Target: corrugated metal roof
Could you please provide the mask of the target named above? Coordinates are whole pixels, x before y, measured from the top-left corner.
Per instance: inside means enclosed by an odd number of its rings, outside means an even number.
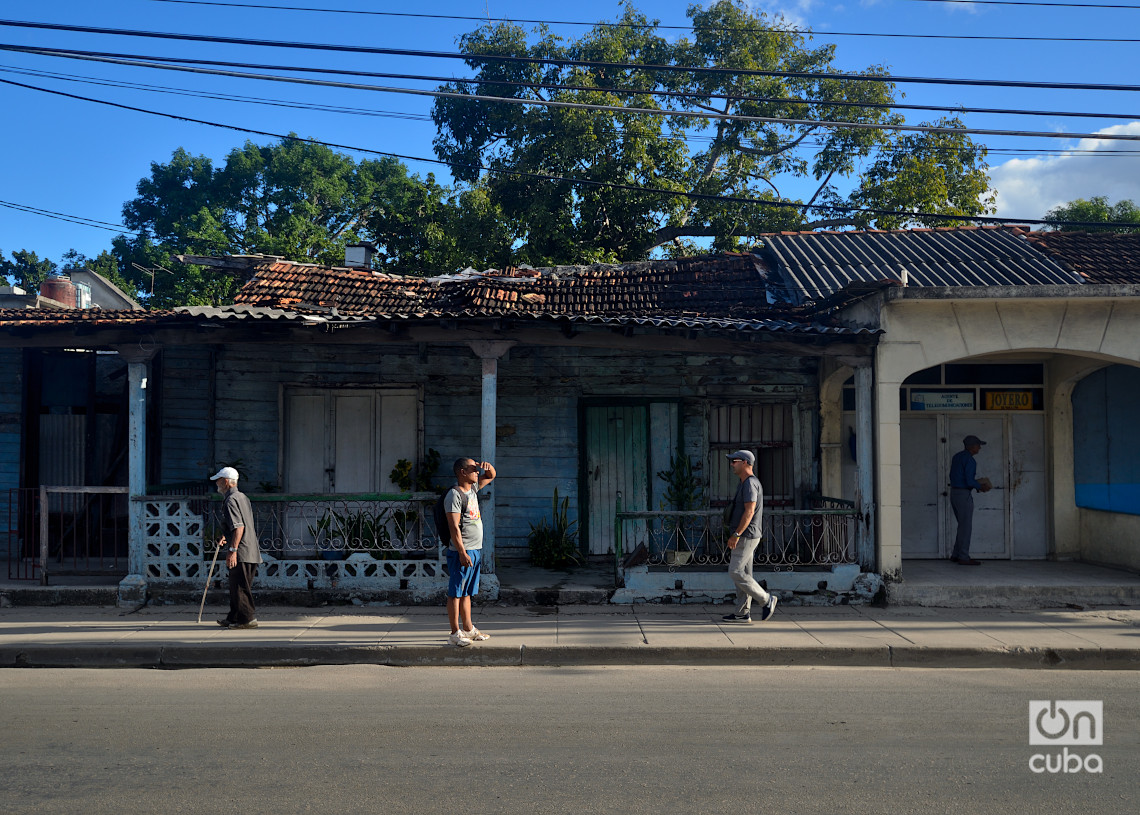
[[[1080,278],[1055,260],[1034,249],[1025,238],[1023,229],[1007,227],[967,227],[948,229],[925,229],[890,231],[786,233],[763,236],[760,252],[776,263],[778,273],[785,282],[788,296],[795,302],[818,301],[854,283],[868,283],[885,280],[902,280],[905,274],[908,286],[980,286],[1069,285],[1081,282]]]

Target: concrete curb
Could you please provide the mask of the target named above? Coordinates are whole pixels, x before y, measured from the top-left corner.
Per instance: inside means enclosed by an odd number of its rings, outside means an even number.
[[[0,647],[0,668],[137,668],[170,669],[300,667],[320,665],[370,664],[397,667],[538,667],[628,665],[745,666],[793,666],[905,668],[1117,670],[1140,670],[1140,649],[1048,649],[867,646],[863,647],[724,648],[565,646],[501,646],[479,645],[460,650],[446,645],[252,645],[228,646],[170,643],[150,645],[33,645]]]

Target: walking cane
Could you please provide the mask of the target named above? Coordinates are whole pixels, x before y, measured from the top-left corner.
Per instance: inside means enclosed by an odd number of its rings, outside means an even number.
[[[209,587],[212,581],[212,576],[215,566],[218,554],[221,548],[221,542],[216,543],[214,555],[211,564],[207,580],[204,588],[197,622],[201,623],[204,605]]]

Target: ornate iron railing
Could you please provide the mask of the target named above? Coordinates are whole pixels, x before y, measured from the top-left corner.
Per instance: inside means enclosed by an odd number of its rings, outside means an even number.
[[[727,565],[731,552],[727,546],[728,533],[724,510],[712,509],[695,511],[617,512],[615,523],[615,551],[619,569],[641,564],[667,567],[670,571]],[[754,566],[778,571],[806,567],[831,566],[856,562],[855,532],[858,514],[853,506],[835,508],[799,510],[778,508],[764,509],[762,519],[763,537],[754,554]]]
[[[443,554],[435,530],[432,508],[437,496],[431,493],[406,494],[326,495],[249,495],[261,551],[266,563],[262,585],[305,588],[398,583],[400,588],[417,588],[436,583],[444,577]],[[148,581],[193,581],[204,577],[223,529],[221,496],[147,496],[143,501],[144,568]]]

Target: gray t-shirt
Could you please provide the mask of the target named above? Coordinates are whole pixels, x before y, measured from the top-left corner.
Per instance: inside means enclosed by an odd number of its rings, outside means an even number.
[[[259,542],[254,524],[252,507],[248,498],[235,487],[225,493],[222,519],[228,544],[232,545],[236,528],[244,527],[241,541],[238,547],[237,557],[239,562],[258,564],[264,562],[259,550]]]
[[[473,487],[470,491],[465,494],[460,492],[457,487],[452,487],[447,494],[444,501],[445,512],[449,514],[456,513],[460,514],[460,533],[465,550],[478,550],[482,548],[483,534],[483,528],[477,494],[477,488]],[[454,551],[458,551],[453,541],[449,541],[449,548]],[[466,501],[466,511],[463,510]]]
[[[733,501],[732,512],[730,519],[729,535],[733,534],[740,529],[740,522],[745,510],[744,504],[750,502],[756,502],[756,509],[749,523],[740,537],[750,539],[762,537],[762,523],[763,489],[757,477],[750,476],[739,484]]]

